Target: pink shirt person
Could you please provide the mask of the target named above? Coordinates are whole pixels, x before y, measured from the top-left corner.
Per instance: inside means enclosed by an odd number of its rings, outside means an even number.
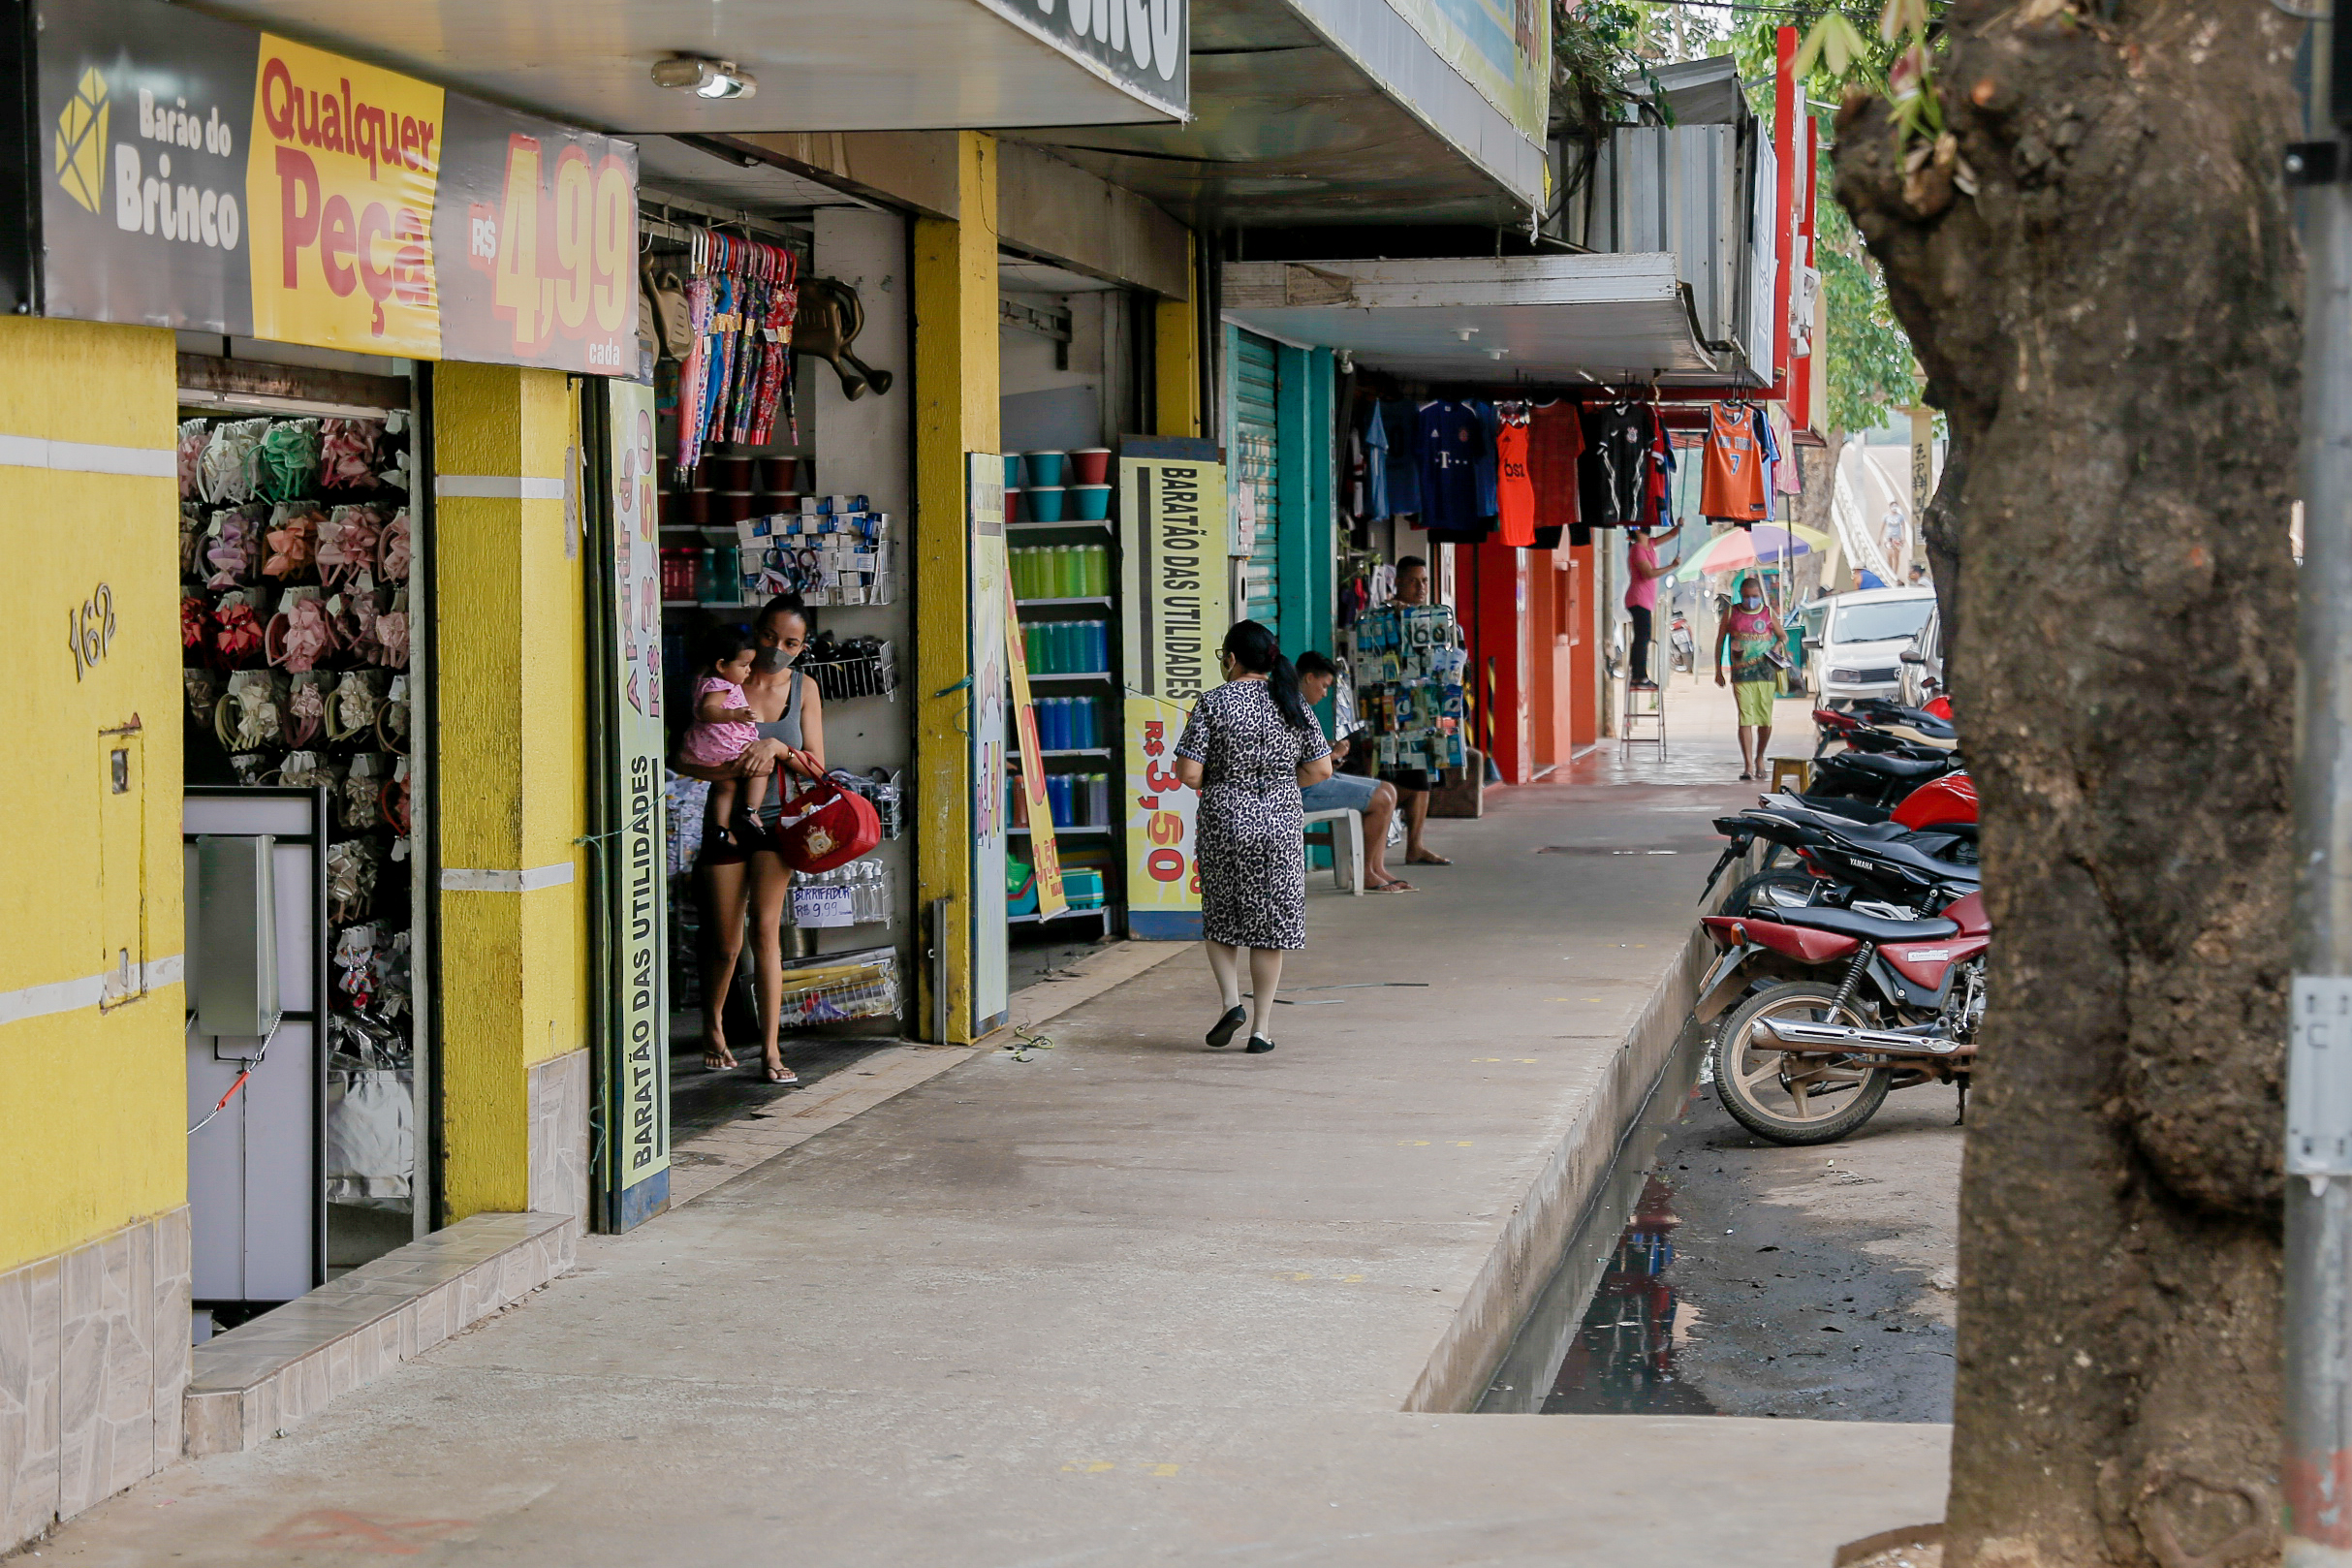
[[[1653,575],[1645,576],[1641,570],[1629,571],[1630,580],[1623,601],[1627,608],[1637,608],[1654,612],[1657,598],[1656,557],[1654,544],[1646,535],[1636,535],[1628,543],[1629,567],[1644,568]]]
[[[717,766],[736,760],[759,737],[757,724],[736,721],[697,722],[686,731],[681,749],[690,760],[706,766]],[[697,685],[696,696],[698,706],[701,699],[713,692],[724,694],[729,708],[745,708],[749,705],[741,686],[714,674],[706,674]]]

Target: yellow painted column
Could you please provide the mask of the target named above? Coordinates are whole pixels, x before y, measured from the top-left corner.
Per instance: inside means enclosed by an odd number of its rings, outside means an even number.
[[[578,525],[567,514],[566,477],[576,463],[579,423],[574,390],[561,372],[446,363],[433,374],[435,614],[444,1200],[448,1219],[530,1207],[530,1068],[587,1045],[585,882],[576,840],[586,831],[584,592]]]
[[[1203,294],[1198,260],[1197,237],[1187,235],[1187,272],[1191,298],[1183,300],[1162,298],[1156,304],[1154,317],[1155,435],[1194,438],[1202,434],[1200,345],[1198,303]]]
[[[914,239],[914,314],[916,488],[915,524],[918,854],[918,896],[925,907],[943,899],[941,928],[948,977],[945,1013],[948,1041],[974,1039],[973,995],[972,777],[966,723],[971,674],[966,458],[972,453],[995,453],[999,443],[999,302],[995,138],[983,133],[959,132],[956,136],[957,220],[917,219]],[[921,980],[917,1032],[929,1035],[935,1005],[927,973]]]
[[[184,1205],[187,1183],[181,805],[183,704],[177,626],[174,336],[168,330],[0,316],[0,535],[8,561],[0,594],[0,734],[7,737],[7,764],[0,771],[0,1274]]]

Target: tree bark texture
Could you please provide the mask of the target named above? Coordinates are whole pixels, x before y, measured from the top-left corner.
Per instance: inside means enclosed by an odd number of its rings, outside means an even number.
[[[2288,910],[2294,605],[2286,529],[2298,444],[2302,262],[2277,170],[2298,123],[2289,72],[2301,26],[2260,0],[2140,3],[2076,13],[2057,0],[1954,0],[1939,90],[1955,143],[1909,169],[1884,103],[1856,97],[1839,117],[1836,189],[1871,246],[1953,431],[1956,457],[1928,526],[1939,578],[1957,555],[1954,696],[1983,806],[1987,894],[1996,935],[1979,1095],[1971,1105],[1961,1197],[1960,1352],[1946,1563],[1953,1568],[2231,1567],[2276,1561],[2280,1389],[2279,1159]]]

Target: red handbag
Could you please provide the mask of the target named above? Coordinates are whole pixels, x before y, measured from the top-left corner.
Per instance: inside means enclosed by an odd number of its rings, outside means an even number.
[[[774,833],[779,855],[790,867],[800,872],[824,872],[856,860],[876,848],[881,836],[879,818],[871,800],[834,781],[843,775],[830,775],[812,782],[806,791],[787,802]]]

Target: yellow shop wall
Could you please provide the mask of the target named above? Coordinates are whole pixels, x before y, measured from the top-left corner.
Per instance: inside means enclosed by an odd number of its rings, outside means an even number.
[[[138,721],[141,841],[123,871],[135,875],[148,964],[177,959],[185,945],[179,822],[182,704],[177,638],[176,493],[172,479],[35,466],[18,441],[0,441],[0,734],[9,737],[0,778],[0,1271],[55,1253],[186,1202],[184,989],[175,980],[108,1009],[91,1003],[22,1018],[24,1007],[56,1004],[27,990],[88,982],[110,967],[102,955],[99,808],[109,788],[103,731]],[[0,436],[171,454],[175,436],[175,342],[170,330],[0,317]],[[67,620],[104,582],[111,589],[115,631],[102,657],[78,678]],[[58,465],[108,461],[104,455],[63,453]]]

